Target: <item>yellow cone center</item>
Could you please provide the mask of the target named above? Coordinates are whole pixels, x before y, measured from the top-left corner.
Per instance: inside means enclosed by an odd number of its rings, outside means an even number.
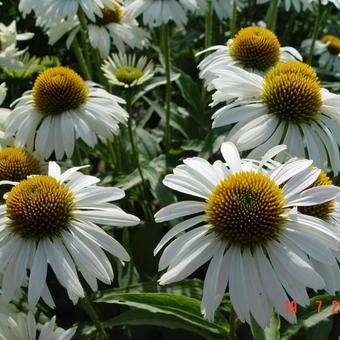
[[[271,31],[265,28],[259,27],[246,27],[239,31],[234,38],[230,46],[230,53],[243,67],[260,71],[264,71],[273,66],[279,61],[280,55],[280,44],[275,34]]]
[[[48,237],[52,238],[59,235],[63,230],[67,229],[69,223],[72,218],[72,212],[75,206],[74,198],[72,192],[64,185],[60,183],[53,177],[42,175],[38,175],[22,181],[10,191],[6,200],[7,214],[10,220],[10,227],[14,233],[19,235],[24,238],[37,240]]]
[[[285,198],[281,189],[270,178],[263,174],[254,172],[240,172],[227,177],[215,187],[207,201],[205,210],[206,214],[206,221],[211,225],[213,230],[224,240],[229,243],[236,243],[243,246],[251,247],[268,242],[277,238],[281,230],[284,220],[283,214],[284,212]]]
[[[76,109],[86,102],[89,91],[88,87],[83,79],[74,71],[66,67],[53,67],[46,70],[39,75],[36,80],[33,87],[33,101],[34,105],[39,112],[45,115],[57,115],[67,111]]]
[[[327,50],[332,54],[338,55],[339,53],[340,55],[340,38],[337,37],[332,35],[325,35],[321,40],[321,42],[329,44],[327,46]]]
[[[262,100],[267,106],[269,112],[281,119],[296,123],[307,123],[318,118],[321,112],[322,102],[320,84],[317,76],[313,69],[308,65],[297,61],[291,61],[284,63],[280,63],[269,71],[266,76],[264,82],[264,87],[262,95]]]

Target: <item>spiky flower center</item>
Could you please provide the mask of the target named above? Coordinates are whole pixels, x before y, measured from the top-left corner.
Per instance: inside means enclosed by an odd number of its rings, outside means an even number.
[[[264,71],[273,66],[279,61],[280,55],[280,44],[275,34],[271,31],[265,28],[259,27],[246,27],[239,31],[234,38],[230,46],[230,53],[243,67],[260,71]]]
[[[139,68],[132,66],[127,65],[120,67],[115,70],[114,73],[118,81],[119,81],[128,85],[129,85],[143,76],[143,71]]]
[[[38,175],[22,181],[10,191],[6,200],[7,214],[10,220],[10,227],[15,234],[27,239],[35,239],[39,240],[47,237],[51,238],[57,236],[68,227],[69,223],[72,218],[75,205],[73,194],[66,186],[60,183],[53,177],[42,175]]]
[[[257,245],[266,243],[277,238],[284,222],[284,218],[282,215],[284,212],[285,198],[281,189],[270,178],[263,174],[254,172],[240,172],[227,177],[216,186],[209,197],[205,208],[206,216],[206,221],[211,224],[212,228],[224,241],[237,244],[251,248]]]
[[[291,61],[284,63],[280,63],[268,72],[264,80],[264,87],[262,95],[262,99],[267,106],[269,112],[275,115],[280,119],[287,120],[294,123],[308,123],[318,118],[321,112],[322,102],[321,92],[319,80],[315,72],[309,65],[296,61]]]
[[[340,38],[337,37],[332,35],[325,35],[321,40],[321,42],[329,44],[327,46],[327,51],[328,49],[329,53],[337,55],[340,54]]]
[[[38,159],[26,151],[22,149],[13,147],[8,147],[0,150],[0,180],[20,181],[27,178],[29,176],[35,174],[40,174],[40,163]]]
[[[124,16],[123,9],[116,1],[112,1],[112,6],[113,4],[114,9],[109,8],[105,7],[102,10],[102,15],[104,15],[100,18],[99,16],[96,20],[96,24],[100,26],[107,25],[111,23],[122,23]]]
[[[329,220],[331,214],[334,212],[335,208],[335,200],[331,200],[331,201],[320,204],[310,206],[298,207],[298,211],[304,214],[319,218],[326,221]],[[327,185],[333,185],[333,181],[329,178],[325,172],[321,171],[321,172],[318,178],[312,185],[310,188],[315,187]]]
[[[88,87],[83,79],[74,71],[66,67],[62,67],[58,66],[47,69],[38,76],[33,87],[33,102],[37,110],[44,115],[58,115],[66,111],[76,109],[86,101],[89,91]]]

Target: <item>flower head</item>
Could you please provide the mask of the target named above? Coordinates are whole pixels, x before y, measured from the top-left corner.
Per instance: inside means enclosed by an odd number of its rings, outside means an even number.
[[[315,41],[314,54],[319,57],[318,61],[320,66],[325,69],[329,71],[340,72],[340,38],[334,35],[328,34],[324,36],[319,40]],[[302,48],[304,49],[306,56],[309,52],[312,40],[313,39],[307,39],[302,42]]]
[[[155,26],[160,26],[172,20],[178,25],[182,25],[187,23],[187,18],[186,13],[188,10],[192,10],[196,9],[197,5],[196,0],[126,0],[126,6],[127,10],[131,15],[136,17],[142,14],[143,16],[143,21],[144,25]]]
[[[136,225],[140,222],[138,218],[125,212],[110,202],[124,197],[124,192],[118,188],[99,187],[95,185],[99,180],[95,177],[83,175],[78,172],[79,168],[71,168],[62,174],[58,165],[50,161],[48,175],[38,175],[30,177],[16,184],[7,195],[5,203],[0,208],[0,214],[4,225],[0,233],[5,241],[0,248],[8,254],[0,266],[4,273],[2,292],[5,301],[9,301],[22,285],[26,275],[26,270],[30,269],[28,289],[28,301],[30,305],[35,305],[41,296],[50,306],[54,305],[46,284],[47,266],[50,265],[61,285],[65,287],[71,300],[76,303],[79,297],[84,297],[84,292],[77,274],[77,268],[93,290],[97,289],[97,279],[108,284],[113,281],[113,273],[111,265],[103,251],[103,249],[117,257],[122,261],[129,261],[129,255],[119,243],[101,229],[97,224],[111,225],[123,227]]]
[[[218,127],[236,123],[229,133],[227,138],[236,144],[240,150],[252,150],[249,157],[258,157],[282,141],[288,145],[288,152],[294,156],[311,158],[317,166],[325,170],[332,169],[336,174],[340,169],[340,161],[337,149],[340,144],[338,133],[340,96],[332,93],[320,87],[319,80],[315,72],[309,65],[296,61],[289,61],[275,66],[263,77],[235,67],[220,69],[216,73],[217,79],[213,80],[213,85],[217,90],[213,95],[214,104],[233,99],[233,101],[216,111],[213,116],[213,127]]]
[[[65,67],[52,67],[41,73],[37,78],[31,91],[26,92],[14,103],[15,107],[7,120],[6,138],[14,135],[14,144],[18,147],[26,147],[30,150],[34,149],[37,153],[46,159],[54,152],[57,159],[62,159],[65,153],[69,158],[73,155],[75,141],[79,138],[92,148],[97,144],[97,136],[106,139],[111,139],[112,135],[117,133],[119,128],[118,123],[125,123],[128,115],[119,104],[125,102],[120,98],[110,94],[93,82],[85,81],[74,71]]]
[[[148,61],[146,57],[142,57],[137,60],[135,55],[113,54],[106,59],[102,67],[104,74],[111,84],[120,86],[129,87],[140,85],[152,78],[154,74],[154,65],[152,61]]]
[[[241,29],[233,39],[228,40],[227,46],[221,46],[219,45],[211,47],[199,53],[198,55],[213,50],[215,52],[204,58],[198,66],[200,71],[200,77],[204,79],[208,89],[213,89],[213,85],[212,81],[218,77],[218,70],[226,68],[230,66],[235,66],[240,67],[254,73],[263,74],[280,61],[295,60],[302,60],[302,56],[293,47],[281,47],[278,39],[272,31],[266,28],[256,26],[252,26]]]
[[[318,204],[323,204],[333,201],[340,189],[331,185],[319,187],[309,187],[319,178],[320,170],[311,167],[312,161],[292,159],[283,164],[271,160],[285,148],[277,146],[267,152],[260,162],[251,159],[241,160],[237,150],[232,143],[223,143],[221,149],[225,162],[217,161],[212,165],[203,159],[197,157],[184,160],[184,164],[175,168],[174,173],[166,176],[163,182],[166,186],[182,193],[196,197],[195,200],[177,202],[161,209],[155,216],[157,223],[185,217],[184,221],[174,226],[163,238],[155,249],[155,254],[165,247],[159,263],[159,270],[167,269],[158,282],[163,285],[182,280],[190,275],[206,262],[210,261],[204,282],[201,310],[206,318],[213,320],[215,311],[222,301],[225,290],[228,285],[232,304],[240,320],[250,323],[251,314],[262,327],[268,326],[272,313],[272,307],[291,323],[296,321],[296,316],[285,312],[284,302],[289,296],[305,307],[310,302],[305,288],[321,289],[325,287],[325,282],[317,270],[329,270],[336,264],[335,255],[330,250],[338,250],[339,236],[333,231],[331,226],[317,218],[299,213],[295,210]],[[318,261],[318,269],[314,268],[310,257]],[[315,241],[313,247],[306,246],[311,238]]]

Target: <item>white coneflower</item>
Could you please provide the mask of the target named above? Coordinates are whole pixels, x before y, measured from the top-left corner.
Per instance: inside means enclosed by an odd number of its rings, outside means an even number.
[[[101,11],[102,13],[101,17],[96,16],[96,20],[92,23],[88,23],[88,29],[89,39],[91,46],[99,50],[103,58],[108,57],[111,47],[111,40],[119,52],[125,52],[127,47],[141,49],[148,44],[148,33],[138,26],[138,22],[130,14],[126,13],[126,9],[115,0],[111,0],[113,8],[104,7]],[[49,43],[53,45],[66,34],[69,34],[65,45],[69,48],[80,28],[80,23],[78,17],[76,16],[59,20],[46,20],[44,15],[39,15],[37,21],[39,26],[43,27],[49,37]]]
[[[336,175],[340,169],[340,161],[338,149],[340,142],[340,129],[339,120],[340,96],[321,88],[318,77],[310,65],[295,61],[290,61],[285,63],[281,63],[273,68],[263,77],[238,68],[219,69],[218,78],[213,81],[214,87],[218,90],[213,94],[214,104],[233,99],[238,98],[216,111],[213,116],[213,127],[219,127],[237,123],[230,131],[227,138],[236,144],[239,150],[252,150],[249,157],[258,157],[275,145],[282,143],[288,145],[288,150],[291,155],[313,159],[316,165],[321,168],[327,170],[329,165]]]
[[[90,81],[85,81],[74,71],[65,67],[54,67],[46,70],[37,77],[32,90],[24,93],[22,97],[13,103],[15,106],[7,121],[6,136],[15,136],[15,146],[26,147],[31,150],[33,145],[36,152],[46,159],[54,152],[57,159],[62,159],[65,153],[70,158],[73,153],[76,139],[81,138],[89,147],[94,147],[97,143],[97,136],[107,139],[111,139],[113,134],[117,133],[119,128],[118,123],[125,123],[128,118],[128,114],[119,104],[124,103],[123,99],[110,94],[100,86]]]
[[[321,204],[317,204],[309,206],[299,207],[298,210],[299,213],[315,217],[330,225],[340,237],[340,205],[339,194],[335,199]],[[314,267],[323,278],[326,284],[325,289],[329,294],[334,295],[338,291],[340,291],[340,272],[339,265],[336,261],[333,265],[326,266],[315,259],[311,258]],[[321,171],[318,178],[312,184],[309,188],[316,188],[322,186],[334,185],[332,181],[325,172]],[[315,247],[314,240],[312,237],[305,246]],[[334,251],[334,254],[340,263],[340,251]],[[299,235],[296,235],[290,239],[295,242]]]
[[[325,287],[325,282],[313,267],[309,258],[313,258],[328,266],[337,262],[331,250],[339,248],[339,239],[329,226],[316,218],[297,213],[295,207],[303,207],[328,202],[334,199],[340,188],[332,186],[325,186],[307,189],[319,176],[320,171],[311,167],[312,161],[304,160],[292,160],[282,165],[271,165],[271,170],[266,167],[267,161],[282,150],[282,146],[273,148],[267,153],[259,164],[251,161],[242,161],[236,148],[232,143],[223,143],[221,149],[225,162],[217,161],[212,165],[200,157],[185,159],[184,164],[174,168],[174,174],[167,175],[163,182],[166,186],[182,193],[197,197],[198,199],[178,202],[161,209],[155,216],[156,222],[164,222],[183,217],[187,218],[172,228],[163,238],[155,249],[156,254],[167,244],[160,259],[159,270],[167,269],[160,279],[160,285],[179,281],[189,276],[201,266],[210,260],[203,286],[202,312],[207,319],[213,320],[215,311],[221,302],[228,285],[232,305],[241,321],[251,322],[251,314],[262,327],[268,326],[274,307],[276,311],[290,322],[296,322],[296,316],[285,311],[284,302],[289,296],[303,306],[310,304],[306,288],[320,289]],[[317,247],[305,246],[312,237]],[[298,235],[292,242],[291,238]]]
[[[138,217],[125,213],[122,209],[109,202],[123,198],[125,192],[117,188],[99,187],[95,185],[100,180],[95,177],[76,173],[80,168],[71,168],[62,174],[59,166],[54,162],[49,162],[48,175],[39,175],[33,176],[16,184],[7,195],[5,204],[0,207],[0,214],[1,226],[0,236],[3,241],[0,247],[0,268],[3,273],[2,294],[5,301],[9,301],[24,282],[26,275],[26,269],[30,270],[28,289],[28,301],[33,307],[46,290],[46,279],[48,264],[50,265],[61,285],[65,287],[71,300],[75,303],[85,295],[77,274],[78,269],[92,290],[97,290],[97,279],[107,284],[111,283],[113,279],[113,272],[111,264],[103,250],[105,250],[115,256],[121,261],[129,261],[129,255],[117,241],[101,229],[97,224],[123,227],[137,225],[139,221]],[[2,184],[9,184],[7,180]]]
[[[314,54],[320,57],[318,61],[320,66],[325,69],[329,71],[340,72],[340,38],[333,35],[326,35],[320,40],[315,41]],[[312,40],[313,39],[308,39],[302,42],[302,48],[305,50],[306,54],[309,52]]]
[[[312,4],[318,2],[315,0],[285,0],[284,3],[285,10],[288,11],[292,8],[297,12],[304,11],[310,8]],[[269,2],[269,0],[257,0],[256,3],[259,4],[263,4]]]
[[[196,0],[126,0],[126,6],[127,10],[131,15],[136,16],[143,15],[143,21],[144,25],[155,26],[160,26],[167,23],[172,20],[178,25],[182,25],[187,23],[187,17],[186,12],[190,10],[194,10],[197,6]]]
[[[296,60],[302,60],[302,57],[298,51],[291,47],[281,47],[278,39],[272,31],[266,28],[257,26],[242,28],[233,38],[228,40],[226,45],[221,45],[213,46],[197,54],[198,55],[207,52],[216,51],[203,59],[198,66],[200,73],[200,78],[204,79],[208,90],[213,89],[212,81],[217,78],[218,70],[231,66],[236,66],[259,74],[263,74],[270,68],[276,65],[279,61]]]
[[[7,92],[7,88],[5,83],[1,83],[0,86],[0,105],[2,104],[6,96]]]
[[[214,12],[217,16],[219,20],[222,20],[231,16],[232,12],[232,0],[212,0],[212,8]],[[205,15],[207,10],[207,0],[196,0],[198,6],[199,12],[201,15]]]
[[[66,330],[56,326],[56,318],[55,316],[50,320],[42,324],[37,325],[34,315],[30,311],[27,315],[23,313],[18,313],[14,316],[0,316],[0,340],[45,340],[49,339],[58,340],[70,340],[74,335],[76,331],[76,327]]]
[[[113,5],[111,0],[49,0],[43,0],[45,1],[40,1],[33,5],[34,10],[46,20],[51,21],[55,21],[60,20],[64,18],[72,18],[79,12],[77,11],[81,9],[84,13],[91,21],[95,22],[97,16],[102,18],[102,10],[105,6],[109,8],[113,9]]]
[[[21,67],[24,65],[16,59],[23,54],[26,50],[18,50],[16,46],[17,41],[27,40],[32,38],[34,34],[32,33],[26,33],[18,34],[16,31],[16,22],[14,21],[8,26],[6,26],[2,23],[0,23],[0,67],[15,68]]]
[[[138,59],[137,59],[135,55],[117,54],[113,54],[107,58],[102,66],[103,71],[105,76],[112,85],[115,85],[127,87],[131,87],[142,84],[150,79],[154,76],[154,65],[152,61],[148,61],[148,59],[144,56]]]
[[[148,34],[142,29],[138,27],[137,21],[130,15],[126,11],[125,7],[121,6],[117,1],[112,0],[113,9],[105,7],[102,10],[102,17],[97,19],[94,23],[88,25],[89,37],[90,42],[93,47],[98,49],[103,57],[107,57],[109,55],[111,43],[111,38],[114,45],[118,50],[120,52],[125,52],[127,46],[133,48],[137,48],[142,49],[147,43],[147,38]]]

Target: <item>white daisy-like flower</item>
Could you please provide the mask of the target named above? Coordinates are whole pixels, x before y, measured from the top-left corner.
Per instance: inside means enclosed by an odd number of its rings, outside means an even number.
[[[340,72],[340,38],[333,35],[326,35],[320,40],[315,41],[314,51],[314,55],[320,56],[318,61],[320,66],[326,70],[336,72]],[[312,39],[307,39],[302,42],[302,47],[307,55],[309,52],[312,41]]]
[[[231,0],[212,0],[212,8],[214,12],[217,16],[219,20],[222,20],[231,16],[232,12],[232,5],[233,1]],[[207,10],[207,0],[196,0],[197,2],[199,14],[204,15],[206,15],[205,14]]]
[[[117,188],[95,186],[100,180],[95,177],[77,173],[80,167],[72,168],[62,173],[59,166],[54,162],[49,162],[48,175],[39,175],[33,176],[16,184],[7,195],[5,202],[0,208],[0,215],[1,227],[0,235],[2,242],[0,248],[0,269],[4,274],[2,285],[2,294],[5,301],[10,301],[18,289],[23,285],[26,275],[26,269],[30,270],[28,282],[28,303],[33,307],[41,297],[45,298],[47,269],[49,264],[61,285],[66,288],[69,297],[75,305],[79,298],[85,295],[78,277],[77,268],[92,289],[97,291],[97,279],[107,284],[111,283],[113,279],[113,272],[111,264],[103,250],[105,250],[115,256],[121,261],[129,261],[129,255],[117,241],[101,229],[97,224],[124,227],[140,224],[138,218],[125,212],[117,206],[109,202],[125,197],[124,191]],[[4,180],[3,184],[12,183]],[[49,304],[53,306],[53,300]]]
[[[94,23],[88,25],[89,36],[89,40],[92,46],[100,51],[102,57],[106,57],[109,55],[111,43],[112,38],[113,43],[119,52],[125,52],[127,46],[133,48],[137,48],[142,49],[147,43],[148,34],[138,26],[138,22],[127,12],[125,7],[121,6],[117,1],[112,0],[113,9],[105,7],[102,10],[102,17],[97,19]]]
[[[65,67],[54,67],[46,70],[39,75],[35,82],[32,90],[24,93],[22,97],[13,103],[15,107],[8,118],[5,137],[15,136],[14,144],[18,147],[25,147],[29,150],[33,149],[45,159],[49,158],[54,150],[57,159],[62,159],[65,153],[68,158],[72,156],[76,139],[80,138],[88,145],[93,148],[97,143],[97,136],[105,139],[111,139],[113,135],[118,133],[119,128],[118,123],[126,123],[129,114],[118,104],[124,104],[124,100],[109,93],[98,85],[90,81],[85,81],[74,71]]]
[[[155,71],[153,62],[148,60],[145,56],[143,56],[137,60],[136,55],[117,54],[113,54],[106,59],[101,67],[103,71],[105,76],[112,85],[116,85],[120,86],[129,87],[140,85],[149,80],[154,76]]]
[[[89,40],[92,47],[99,50],[103,58],[108,57],[111,47],[111,40],[119,52],[125,52],[126,47],[142,49],[147,45],[149,35],[146,31],[139,27],[136,19],[126,12],[126,9],[115,0],[111,0],[114,9],[105,7],[101,10],[102,14],[101,18],[97,16],[95,22],[88,24],[88,28]],[[58,21],[44,21],[44,15],[39,15],[37,21],[39,25],[43,27],[49,37],[49,43],[53,45],[66,34],[68,34],[66,45],[69,49],[80,28],[80,23],[77,16],[62,19]]]
[[[317,204],[309,206],[299,207],[297,212],[307,215],[312,216],[321,220],[325,223],[328,223],[340,237],[340,205],[339,194],[335,199],[321,204]],[[316,259],[310,258],[311,261],[314,267],[323,278],[326,284],[325,289],[329,294],[334,295],[338,291],[340,291],[340,272],[339,265],[336,261],[334,264],[327,266]],[[333,181],[329,178],[325,172],[321,171],[318,178],[316,180],[309,188],[316,188],[322,186],[333,185]],[[340,263],[340,251],[334,251],[334,255]],[[310,246],[314,247],[313,238],[309,242]],[[298,235],[292,239],[294,241]]]
[[[0,86],[0,105],[2,104],[6,96],[7,92],[7,88],[5,83],[1,83]]]
[[[317,3],[317,0],[284,0],[284,6],[286,11],[288,11],[292,8],[297,12],[304,11],[308,9],[310,9],[313,4]],[[271,1],[267,0],[257,0],[256,3],[259,4],[263,4]]]
[[[236,66],[259,74],[263,74],[271,67],[272,67],[280,61],[297,60],[302,60],[302,57],[298,51],[291,47],[281,47],[278,39],[272,31],[266,28],[257,26],[242,28],[233,39],[227,40],[227,45],[216,45],[198,53],[197,55],[212,51],[215,51],[203,59],[198,66],[200,72],[199,76],[204,80],[208,90],[212,90],[213,86],[212,81],[217,78],[217,70],[230,66]]]
[[[16,28],[16,22],[14,21],[8,26],[6,26],[2,23],[0,23],[0,67],[15,68],[21,67],[24,65],[16,59],[23,54],[26,50],[18,50],[16,46],[17,41],[21,41],[31,39],[34,34],[29,32],[20,34],[17,33]]]
[[[136,17],[142,14],[143,16],[143,21],[144,25],[155,26],[160,26],[167,23],[172,20],[178,25],[182,25],[186,24],[188,19],[186,13],[188,11],[192,11],[197,8],[197,4],[196,0],[126,0],[126,6],[127,12]]]
[[[33,9],[47,21],[56,21],[60,20],[64,18],[73,18],[77,13],[80,8],[84,13],[91,21],[96,22],[96,16],[103,17],[102,10],[105,6],[109,8],[113,9],[113,5],[111,0],[49,0],[43,0],[45,1],[40,1],[33,5]]]
[[[225,105],[213,114],[213,127],[219,127],[237,123],[230,131],[227,137],[231,142],[235,143],[240,151],[252,150],[248,157],[257,158],[272,147],[281,143],[288,145],[288,150],[291,155],[300,157],[313,159],[314,163],[320,168],[326,170],[330,167],[336,175],[340,169],[340,161],[338,149],[340,142],[340,96],[321,88],[318,77],[312,67],[296,60],[283,63],[280,63],[269,71],[264,78],[256,74],[237,68],[219,69],[218,78],[212,81],[217,90],[213,95],[214,104],[237,98],[232,102]]]
[[[274,307],[277,312],[290,322],[296,322],[296,316],[285,311],[284,302],[289,296],[303,306],[309,305],[309,299],[305,288],[321,289],[325,287],[325,281],[312,266],[310,258],[314,258],[326,265],[333,265],[336,261],[331,250],[339,249],[339,238],[327,224],[316,218],[296,213],[296,207],[325,203],[335,198],[340,189],[331,185],[307,189],[319,176],[320,171],[311,167],[312,161],[306,160],[291,160],[285,164],[266,168],[266,162],[284,148],[280,145],[272,149],[265,155],[260,163],[249,161],[242,161],[236,148],[232,143],[223,143],[221,149],[225,162],[217,161],[212,165],[203,159],[197,157],[184,160],[184,164],[175,168],[174,173],[166,176],[163,182],[166,186],[182,193],[197,197],[199,199],[178,202],[161,209],[155,216],[156,222],[164,222],[183,217],[187,218],[172,228],[161,240],[155,250],[155,255],[167,244],[160,259],[159,270],[167,269],[160,279],[160,284],[164,285],[184,279],[210,260],[204,283],[201,309],[206,319],[213,320],[215,311],[221,302],[228,284],[231,302],[240,320],[250,322],[251,314],[262,328],[268,326]],[[311,238],[315,247],[307,245]]]
[[[37,325],[34,315],[30,311],[27,315],[23,313],[18,313],[14,316],[8,316],[10,317],[2,316],[0,318],[0,340],[45,340],[49,339],[58,340],[70,340],[74,335],[76,331],[76,327],[66,330],[56,326],[56,318],[55,316],[50,320],[42,324]]]

